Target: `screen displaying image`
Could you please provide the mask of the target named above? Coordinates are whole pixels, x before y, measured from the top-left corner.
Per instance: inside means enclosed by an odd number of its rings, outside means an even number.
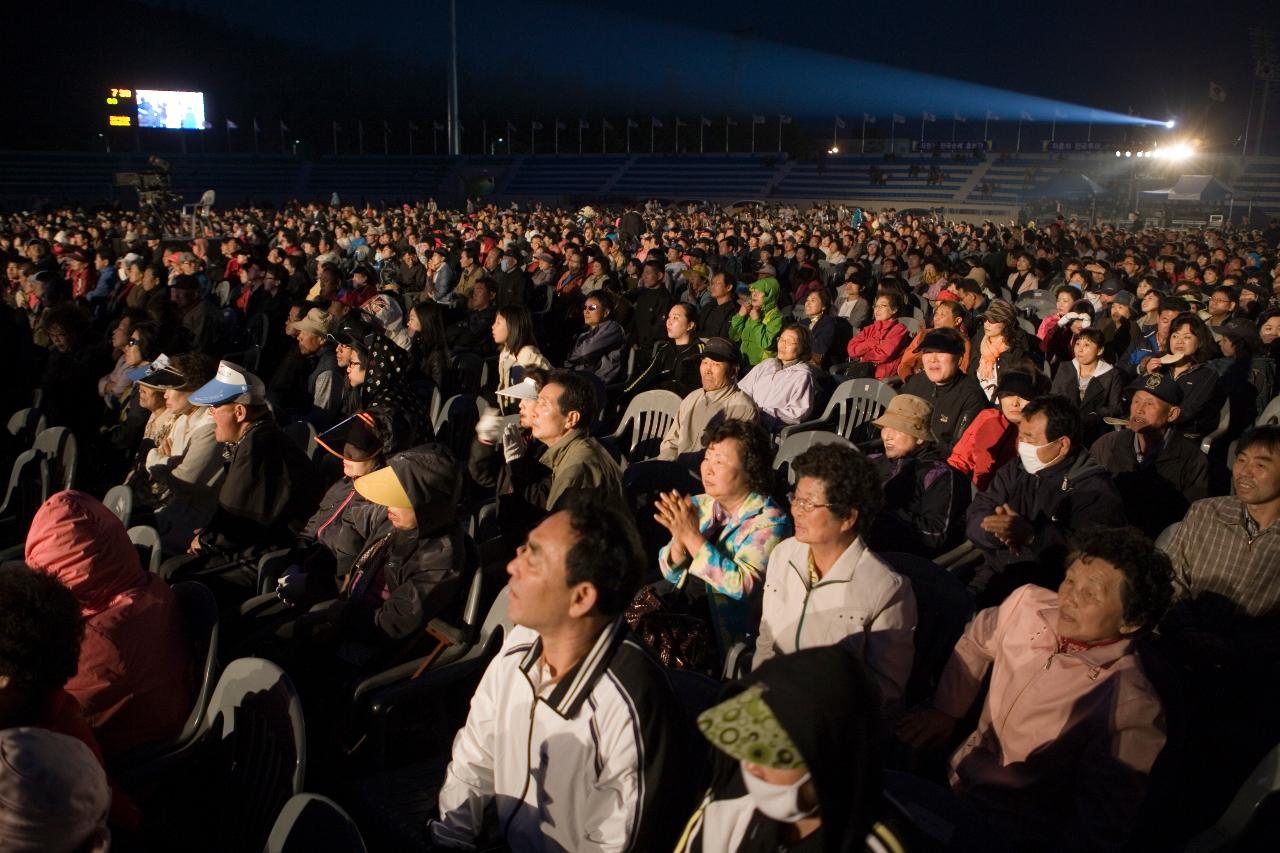
[[[197,92],[150,90],[136,89],[139,127],[152,128],[198,130],[204,129],[205,119],[203,93]]]

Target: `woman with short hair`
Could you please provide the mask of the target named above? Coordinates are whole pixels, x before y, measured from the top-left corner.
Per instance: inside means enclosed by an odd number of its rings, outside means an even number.
[[[787,513],[770,497],[772,445],[766,433],[757,424],[727,419],[710,433],[701,468],[704,493],[687,498],[674,490],[661,494],[655,504],[655,520],[670,532],[671,540],[659,552],[659,567],[666,579],[680,587],[697,580],[696,587],[705,588],[722,658],[733,643],[756,631],[759,616],[760,588],[772,549],[792,532]]]

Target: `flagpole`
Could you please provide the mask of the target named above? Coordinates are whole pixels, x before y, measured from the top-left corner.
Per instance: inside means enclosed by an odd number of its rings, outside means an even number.
[[[447,101],[448,111],[447,116],[448,150],[451,156],[461,155],[461,133],[459,99],[457,25],[456,0],[450,0],[449,7],[449,63],[447,83]]]
[[[554,119],[553,134],[553,153],[558,155],[559,151],[558,146],[558,138],[560,126],[559,118]]]
[[[487,141],[487,118],[482,121],[482,154],[487,155],[490,153]]]
[[[1015,149],[1015,153],[1020,153],[1020,149],[1021,133],[1023,120],[1020,115],[1018,124]]]
[[[891,155],[895,151],[896,133],[896,128],[897,120],[896,114],[891,116],[891,140],[890,151]]]
[[[986,116],[984,120],[984,126],[983,137],[984,147],[986,147],[988,136],[988,132],[990,120],[990,111],[987,111]]]
[[[414,125],[410,121],[408,129],[409,153],[411,157],[414,155]]]
[[[1056,113],[1051,122],[1051,143],[1056,142]]]
[[[681,125],[678,117],[675,117],[673,153],[679,153],[679,129]]]
[[[925,129],[926,121],[922,113],[921,131],[920,140],[921,144],[923,144],[925,135]]]
[[[385,119],[383,123],[384,137],[384,156],[389,155],[389,126]]]
[[[725,146],[725,153],[728,154],[729,152],[729,136],[730,118],[726,115],[725,124],[726,129]]]
[[[778,115],[778,141],[777,150],[780,154],[782,150],[782,125],[783,127],[782,115]]]
[[[956,116],[953,112],[953,115],[951,141],[954,144],[956,140],[956,136],[957,120]]]
[[[531,130],[530,151],[531,155],[536,153],[536,131],[534,127],[534,123],[531,119]]]
[[[255,154],[259,154],[259,141],[260,127],[257,119],[253,119],[254,135],[254,150]]]
[[[630,133],[632,124],[630,118],[628,117],[625,123],[625,152],[629,155],[631,152],[631,144]]]
[[[700,129],[699,136],[699,153],[701,154],[705,153],[704,141],[705,139],[705,122],[701,115],[699,125]]]
[[[755,147],[756,125],[755,116],[753,113],[751,122],[750,153],[755,154]]]
[[[332,121],[331,123],[333,135],[333,152],[336,157],[338,151],[338,125],[336,121]]]
[[[1247,113],[1246,125],[1243,138],[1242,151],[1242,157],[1247,156],[1248,145],[1252,121],[1253,108],[1256,92],[1258,78],[1255,72],[1252,84],[1249,105]]]
[[[358,118],[358,154],[363,155],[363,120]]]
[[[1261,155],[1261,145],[1264,134],[1265,122],[1268,100],[1269,100],[1272,78],[1275,72],[1273,67],[1266,78],[1264,78],[1263,92],[1260,104],[1259,113],[1259,119],[1257,129],[1257,141],[1255,154]],[[1255,78],[1259,69],[1255,67]]]
[[[285,144],[285,126],[281,120],[279,123],[279,129],[281,145],[281,153],[284,154],[286,153]]]
[[[651,116],[651,126],[650,153],[653,154],[655,150],[655,124]]]

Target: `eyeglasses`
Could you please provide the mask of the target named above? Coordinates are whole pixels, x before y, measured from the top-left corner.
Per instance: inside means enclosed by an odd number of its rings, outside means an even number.
[[[595,312],[600,310],[601,306],[588,304],[584,306],[583,311],[586,312]]]
[[[800,511],[807,513],[819,508],[826,508],[831,506],[831,503],[818,503],[806,498],[797,498],[794,490],[788,493],[788,498],[793,511]]]
[[[127,341],[127,346],[140,346],[141,340],[133,337],[130,337]]]

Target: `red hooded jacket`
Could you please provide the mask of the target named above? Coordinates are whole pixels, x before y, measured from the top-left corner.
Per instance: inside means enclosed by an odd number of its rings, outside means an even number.
[[[69,588],[79,601],[86,625],[78,672],[66,685],[66,690],[79,701],[107,759],[137,746],[176,735],[189,715],[193,692],[193,672],[177,600],[165,582],[144,569],[123,525],[100,501],[81,491],[63,491],[51,497],[36,514],[26,541],[26,563],[34,569],[53,575]]]

